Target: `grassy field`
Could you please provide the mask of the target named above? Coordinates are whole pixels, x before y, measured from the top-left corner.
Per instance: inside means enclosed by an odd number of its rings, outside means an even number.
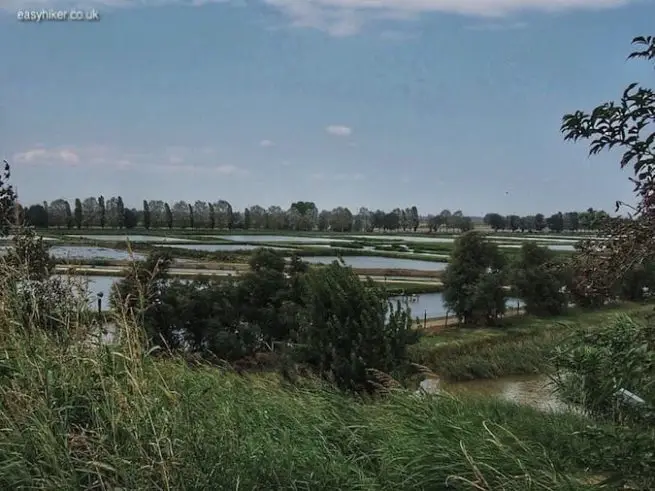
[[[608,307],[599,311],[589,312],[573,309],[566,315],[554,318],[540,319],[528,316],[521,316],[505,319],[505,326],[498,328],[452,328],[423,336],[419,345],[413,346],[411,352],[412,361],[427,367],[444,379],[456,381],[499,377],[513,375],[548,373],[550,369],[549,357],[554,347],[561,342],[576,328],[588,328],[607,322],[612,317],[621,313],[627,313],[634,316],[641,316],[653,311],[654,305],[632,304],[621,304],[620,306]]]
[[[400,390],[375,402],[350,398],[310,380],[293,388],[272,375],[238,376],[209,367],[146,356],[130,324],[121,325],[121,345],[101,348],[85,343],[57,342],[37,332],[29,334],[5,318],[0,318],[0,335],[5,354],[1,359],[0,410],[0,488],[5,489],[262,489],[351,489],[368,490],[429,489],[576,490],[591,489],[589,475],[603,475],[604,463],[587,457],[593,444],[579,434],[588,422],[569,414],[543,414],[525,407],[478,399],[457,400],[438,397],[415,398]]]

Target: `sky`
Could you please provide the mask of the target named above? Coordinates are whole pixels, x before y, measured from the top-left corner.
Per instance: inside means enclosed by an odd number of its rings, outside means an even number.
[[[617,153],[588,157],[587,144],[564,142],[559,129],[562,115],[618,98],[628,82],[652,82],[652,65],[626,59],[632,37],[651,34],[655,2],[649,0],[0,0],[0,157],[9,160],[21,202],[121,195],[128,206],[140,206],[143,199],[229,201],[236,210],[252,205],[288,207],[293,200],[314,201],[321,210],[340,206],[390,209],[415,205],[423,215],[447,208],[478,216],[491,212],[520,215],[597,208],[613,212],[615,200],[634,202],[628,170],[620,170]],[[17,20],[26,10],[98,13],[97,20]]]

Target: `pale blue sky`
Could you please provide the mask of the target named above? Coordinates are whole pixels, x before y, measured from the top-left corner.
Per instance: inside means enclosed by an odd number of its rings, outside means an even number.
[[[11,161],[22,202],[116,194],[135,207],[144,199],[230,201],[236,209],[255,204],[288,206],[294,200],[313,200],[321,209],[338,206],[382,208],[417,205],[422,214],[448,208],[477,216],[492,211],[523,214],[595,207],[613,211],[614,200],[632,197],[627,171],[620,171],[615,155],[588,159],[586,145],[564,143],[558,129],[562,114],[618,97],[627,82],[652,82],[652,68],[638,62],[625,63],[632,37],[651,33],[655,11],[653,0],[195,0],[105,0],[69,2],[65,0],[0,0],[0,155]],[[99,22],[18,22],[16,11],[30,7],[64,9],[74,5],[98,9]]]

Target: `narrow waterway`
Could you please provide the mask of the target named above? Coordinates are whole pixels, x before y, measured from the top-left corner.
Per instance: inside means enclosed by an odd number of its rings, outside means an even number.
[[[549,378],[543,375],[530,375],[524,376],[503,377],[496,379],[449,383],[440,381],[440,389],[455,396],[478,395],[488,397],[495,397],[501,400],[527,405],[543,411],[561,411],[570,410],[570,407],[559,399]]]

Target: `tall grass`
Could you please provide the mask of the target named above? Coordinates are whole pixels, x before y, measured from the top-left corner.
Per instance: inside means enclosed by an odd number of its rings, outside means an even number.
[[[19,277],[3,269],[0,286],[0,489],[327,489],[395,490],[399,489],[556,490],[592,489],[580,480],[586,469],[596,463],[585,461],[591,443],[576,435],[586,422],[572,415],[547,415],[514,405],[482,400],[457,400],[446,397],[413,397],[406,391],[396,390],[378,400],[353,399],[313,380],[292,386],[273,375],[245,376],[169,356],[155,356],[146,348],[141,328],[131,319],[118,313],[111,319],[116,337],[111,345],[99,343],[99,328],[81,302],[66,304],[69,314],[54,317],[47,331],[43,319],[66,311],[54,308],[66,298],[43,299],[30,304],[18,300],[14,283]]]
[[[409,348],[410,358],[415,363],[427,367],[443,378],[455,381],[498,378],[503,376],[548,373],[553,371],[552,357],[556,347],[565,341],[581,327],[592,328],[611,324],[618,314],[628,314],[638,318],[652,312],[654,305],[643,305],[632,303],[626,303],[621,305],[605,308],[594,312],[590,312],[574,309],[567,315],[549,319],[540,319],[530,316],[506,319],[504,328],[465,328],[451,329],[424,336],[419,344]]]

